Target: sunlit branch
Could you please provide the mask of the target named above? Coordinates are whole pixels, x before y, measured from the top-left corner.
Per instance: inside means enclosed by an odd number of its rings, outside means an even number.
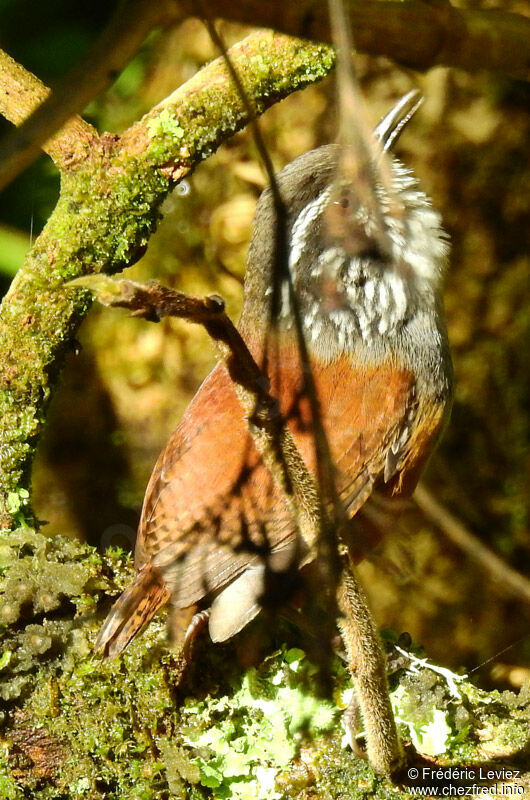
[[[136,52],[150,31],[163,21],[176,19],[175,5],[171,1],[152,3],[141,0],[124,0],[118,7],[109,22],[87,55],[50,92],[19,65],[4,56],[0,62],[0,89],[17,81],[24,90],[20,95],[4,91],[1,113],[21,127],[6,136],[0,143],[0,190],[35,159],[41,148],[53,134],[65,125],[65,129],[44,148],[49,153],[60,168],[69,167],[88,155],[90,126],[78,118],[68,122],[74,115],[83,111],[89,102],[110,86]],[[80,141],[76,147],[75,135],[80,135]],[[24,98],[23,104],[19,106],[20,97]]]
[[[523,80],[530,80],[530,20],[528,16],[495,9],[464,8],[454,6],[447,0],[435,3],[422,0],[408,0],[402,3],[391,0],[344,0],[345,9],[351,23],[355,48],[360,52],[387,56],[403,66],[423,71],[438,65],[456,67],[470,72],[492,70]],[[295,2],[264,2],[260,0],[204,0],[212,15],[249,24],[273,28],[286,33],[320,41],[332,42],[327,0],[299,0]],[[189,14],[196,14],[194,0],[182,0],[181,7]]]

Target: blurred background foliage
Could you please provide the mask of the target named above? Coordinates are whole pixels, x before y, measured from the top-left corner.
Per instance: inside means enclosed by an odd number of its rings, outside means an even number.
[[[522,572],[528,574],[530,547],[528,516],[529,281],[530,199],[529,128],[530,86],[489,74],[469,75],[440,67],[421,75],[397,68],[385,59],[359,56],[355,61],[374,124],[399,95],[418,85],[426,101],[399,144],[398,155],[415,170],[443,217],[453,243],[446,293],[446,307],[456,375],[456,393],[452,421],[425,477],[434,494],[486,543]],[[204,331],[171,319],[155,325],[129,318],[117,311],[94,308],[80,331],[78,353],[70,357],[53,404],[34,472],[35,507],[48,535],[61,532],[103,547],[111,544],[131,547],[145,488],[155,458],[216,356]],[[380,625],[411,633],[439,663],[471,669],[495,656],[479,673],[482,685],[520,684],[530,665],[529,607],[507,598],[480,568],[412,507],[380,558],[360,568]],[[230,314],[236,319],[241,305],[245,257],[255,204],[265,179],[250,134],[244,131],[225,145],[167,198],[158,230],[144,258],[126,273],[136,281],[156,278],[169,286],[198,294],[215,291],[226,298]],[[191,19],[180,27],[153,34],[107,93],[89,106],[84,115],[100,129],[119,133],[216,55],[203,25]],[[112,3],[75,4],[66,0],[0,0],[0,45],[49,84],[75,62],[109,17]],[[42,227],[57,198],[58,179],[50,161],[43,157],[0,196],[0,288],[5,291],[27,248]],[[278,169],[304,151],[335,139],[337,126],[333,78],[291,97],[266,113],[261,124],[273,162]],[[242,38],[248,29],[221,23],[220,28],[228,44]]]

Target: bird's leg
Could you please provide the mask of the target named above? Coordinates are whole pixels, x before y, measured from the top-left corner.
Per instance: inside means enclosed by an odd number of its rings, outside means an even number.
[[[176,681],[179,685],[192,659],[194,642],[207,625],[209,617],[209,611],[199,611],[197,605],[184,608],[173,607],[170,612],[168,620],[168,636],[171,648],[176,653],[177,659],[177,674]]]
[[[349,665],[355,684],[356,698],[365,727],[368,758],[375,770],[388,776],[392,776],[398,773],[404,762],[404,755],[398,736],[389,697],[386,660],[381,643],[364,595],[355,577],[352,564],[349,559],[344,564],[342,578],[338,593],[338,604],[342,614],[339,624],[348,657]],[[346,711],[346,720],[352,741],[355,735],[355,719],[356,713],[353,708],[350,713]]]
[[[203,610],[194,614],[185,632],[184,637],[182,650],[181,654],[185,665],[189,664],[192,658],[194,641],[202,634],[208,623],[210,615],[210,610]]]

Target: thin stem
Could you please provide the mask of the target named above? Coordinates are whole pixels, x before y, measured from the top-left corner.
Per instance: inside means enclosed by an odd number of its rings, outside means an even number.
[[[438,501],[424,485],[420,483],[414,494],[414,500],[424,515],[434,523],[450,540],[466,553],[490,575],[499,591],[530,604],[530,581],[508,565],[493,551],[485,545],[456,518],[443,504]]]
[[[343,613],[339,623],[356,689],[356,696],[361,712],[365,728],[368,757],[375,770],[388,776],[392,776],[399,772],[404,760],[404,755],[398,736],[389,697],[386,662],[377,630],[365,597],[354,575],[352,563],[345,562],[342,584],[339,593],[339,606]]]

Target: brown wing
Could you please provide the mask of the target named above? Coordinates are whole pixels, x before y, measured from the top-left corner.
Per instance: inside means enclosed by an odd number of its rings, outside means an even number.
[[[418,405],[415,395],[415,381],[412,372],[388,363],[376,365],[354,363],[349,357],[344,356],[329,364],[313,363],[313,375],[319,400],[322,419],[338,474],[339,493],[350,517],[354,516],[366,498],[377,480],[386,479],[385,470],[392,445],[402,440],[404,445],[414,428]],[[308,399],[304,395],[298,356],[295,349],[282,353],[281,370],[272,380],[273,392],[282,398],[296,398],[282,404],[282,409],[304,459],[310,470],[315,471],[315,452]],[[400,448],[394,472],[402,465],[403,455]]]
[[[353,525],[343,533],[354,560],[360,561],[375,550],[385,535],[399,534],[398,521],[408,498],[412,495],[423,468],[440,436],[450,405],[424,388],[417,390],[414,374],[389,362],[375,366],[368,364],[354,366],[348,357],[344,356],[333,363],[315,365],[313,372],[320,401],[323,421],[336,467],[339,493]],[[306,463],[314,470],[315,457],[307,399],[282,410],[291,418],[290,425]],[[281,372],[276,381],[284,386],[280,396],[293,397],[302,382],[297,381],[296,354],[283,355]]]
[[[205,381],[159,459],[147,490],[136,553],[137,568],[152,558],[174,590],[173,602],[178,606],[188,605],[231,582],[251,564],[259,564],[262,554],[280,551],[294,542],[295,528],[286,504],[261,461],[248,432],[245,417],[225,368],[221,363]],[[315,379],[324,423],[339,472],[339,491],[351,517],[355,514],[370,494],[375,483],[384,475],[388,452],[411,422],[415,408],[413,375],[390,365],[357,369],[345,357],[332,364],[315,367]],[[315,470],[315,452],[308,404],[303,392],[300,366],[295,347],[279,353],[277,374],[271,374],[272,391],[285,400],[281,406],[302,455],[310,469]]]
[[[260,459],[249,433],[243,411],[224,365],[220,363],[204,382],[158,460],[146,492],[136,549],[136,568],[154,559],[176,593],[173,599],[176,605],[188,605],[234,579],[249,564],[293,541],[294,527],[285,502]]]
[[[98,638],[98,649],[112,656],[120,652],[171,594],[174,607],[183,609],[222,589],[213,603],[209,634],[219,642],[234,634],[259,611],[264,579],[264,555],[272,568],[285,569],[295,552],[295,528],[284,499],[274,485],[249,435],[244,414],[223,363],[217,366],[203,384],[157,462],[146,493],[136,551],[137,578],[111,610]],[[389,520],[399,509],[395,501],[371,502],[373,489],[390,497],[410,494],[439,430],[443,416],[443,406],[416,398],[413,374],[390,364],[354,366],[345,356],[332,364],[315,364],[313,370],[323,420],[338,473],[339,492],[351,518],[363,509],[352,532],[352,548],[360,559],[379,536],[381,514]],[[316,460],[310,413],[296,348],[290,347],[277,354],[271,377],[272,392],[281,398],[281,408],[308,468],[314,471]]]

